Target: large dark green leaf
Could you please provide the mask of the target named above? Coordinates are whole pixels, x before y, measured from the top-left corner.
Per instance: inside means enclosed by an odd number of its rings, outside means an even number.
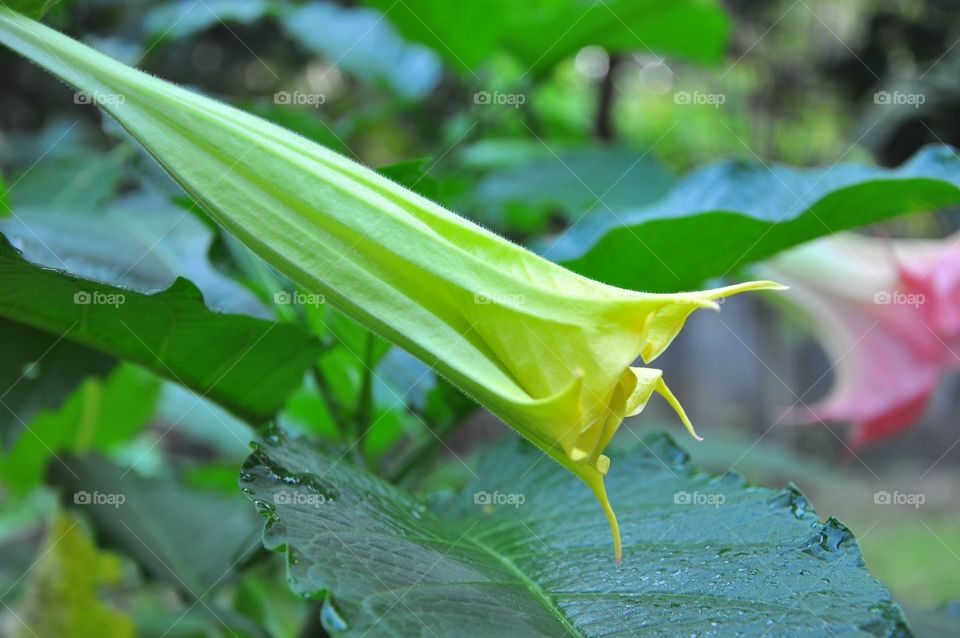
[[[528,445],[514,439],[486,456],[476,470],[477,480],[462,493],[435,498],[428,506],[333,455],[282,437],[272,437],[247,460],[240,482],[268,519],[263,539],[267,548],[287,551],[290,585],[298,594],[325,598],[328,630],[347,635],[375,635],[574,636],[680,635],[703,632],[717,635],[844,636],[904,636],[904,621],[889,592],[866,572],[857,542],[849,530],[833,518],[822,524],[805,499],[793,487],[778,491],[749,485],[737,475],[711,476],[691,466],[685,453],[663,435],[626,454],[618,454],[606,481],[624,532],[624,565],[615,567],[608,525],[589,489]]]
[[[696,60],[717,60],[722,53],[726,42],[728,22],[725,12],[712,0],[675,0],[671,2],[652,0],[607,0],[603,2],[584,2],[580,0],[537,0],[520,3],[512,0],[407,0],[398,3],[391,0],[366,0],[366,4],[380,8],[405,36],[426,43],[460,70],[472,70],[496,49],[504,49],[514,54],[528,69],[539,71],[545,70],[585,45],[599,45],[614,50],[633,50],[681,55]]]
[[[146,294],[88,280],[27,262],[0,234],[0,316],[28,324],[117,357],[135,362],[220,403],[232,412],[255,423],[270,417],[281,407],[289,394],[301,384],[304,374],[320,352],[320,343],[291,324],[279,324],[243,315],[221,314],[208,309],[199,290],[191,282],[178,277],[168,289],[154,294]]]
[[[802,169],[737,161],[720,163],[695,172],[681,182],[666,198],[648,208],[589,217],[542,250],[545,256],[587,276],[615,285],[656,292],[665,292],[695,288],[708,278],[722,276],[739,267],[770,256],[779,251],[822,236],[908,213],[933,211],[960,203],[960,158],[951,147],[933,146],[921,150],[907,163],[893,170],[860,165],[840,165],[824,169]]]

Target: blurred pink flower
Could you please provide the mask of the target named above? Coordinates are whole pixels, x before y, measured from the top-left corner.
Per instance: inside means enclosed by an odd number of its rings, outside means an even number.
[[[780,255],[762,267],[768,276],[792,287],[790,296],[812,319],[812,330],[822,342],[834,366],[836,385],[825,399],[814,405],[791,409],[786,418],[793,422],[846,421],[854,425],[849,441],[854,448],[904,431],[921,416],[932,396],[942,372],[960,366],[960,233],[942,240],[890,240],[843,234],[813,242]]]

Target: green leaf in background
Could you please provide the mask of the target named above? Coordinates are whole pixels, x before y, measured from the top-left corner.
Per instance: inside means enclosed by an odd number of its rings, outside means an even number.
[[[153,413],[161,388],[160,380],[150,373],[131,365],[120,365],[105,379],[90,377],[76,389],[59,410],[40,412],[19,436],[6,454],[0,456],[0,477],[7,488],[21,494],[38,485],[42,480],[45,468],[52,458],[63,452],[82,453],[92,449],[107,451],[114,445],[124,442],[145,425]]]
[[[302,630],[306,616],[310,611],[306,600],[292,593],[284,582],[285,575],[282,562],[278,560],[257,565],[245,572],[235,591],[234,609],[255,621],[267,630],[272,638],[292,638],[306,635]]]
[[[257,517],[238,493],[227,495],[217,490],[188,489],[172,478],[144,478],[99,456],[65,457],[63,463],[51,467],[52,481],[63,489],[66,500],[88,517],[100,538],[110,547],[137,561],[152,577],[171,584],[193,599],[204,599],[218,585],[230,581],[247,556],[255,549]]]
[[[391,348],[390,344],[331,308],[321,306],[310,310],[315,313],[314,322],[321,324],[329,337],[327,348],[318,361],[316,382],[323,385],[308,384],[293,395],[283,414],[285,423],[295,422],[307,431],[329,436],[331,430],[345,430],[355,438],[362,438],[362,448],[369,458],[376,458],[389,450],[403,434],[420,428],[418,422],[407,410],[407,400],[415,382],[436,380],[433,371],[410,355],[391,358],[403,360],[407,367],[417,370],[415,379],[405,381],[397,377],[404,372],[401,365],[382,370],[381,363],[389,352],[402,352]],[[359,431],[348,432],[351,424]]]
[[[578,0],[538,0],[536,7],[510,2],[513,12],[507,25],[506,41],[508,49],[533,70],[543,72],[586,45],[597,45],[612,51],[636,51],[646,54],[657,53],[678,56],[701,62],[718,62],[725,52],[729,28],[729,18],[721,4],[713,0],[675,0],[667,3],[656,0],[606,0],[601,3],[582,2]]]
[[[336,635],[361,636],[375,626],[380,633],[394,635],[457,635],[467,625],[472,636],[648,635],[673,636],[707,626],[718,635],[848,636],[901,636],[906,632],[903,616],[886,589],[866,572],[857,542],[848,529],[833,518],[822,524],[804,497],[792,487],[779,491],[751,486],[737,475],[712,476],[696,469],[668,437],[660,434],[615,459],[621,471],[609,475],[609,490],[623,521],[624,559],[620,569],[609,560],[605,525],[591,514],[594,505],[589,491],[527,444],[513,440],[486,455],[476,470],[476,480],[461,493],[435,497],[429,506],[338,458],[294,440],[275,438],[256,450],[244,466],[241,484],[268,519],[264,533],[265,547],[287,553],[290,586],[297,594],[325,598],[326,630]]]
[[[921,638],[937,638],[960,635],[960,602],[952,602],[934,610],[909,609],[910,625],[915,635]]]
[[[0,368],[0,448],[6,448],[41,409],[56,409],[87,375],[105,374],[115,365],[115,360],[111,357],[53,334],[12,321],[0,318],[0,351],[5,365]]]
[[[491,142],[481,142],[478,147],[467,152],[467,161],[490,160],[492,154],[520,154],[523,158],[489,172],[478,183],[465,205],[478,219],[495,227],[531,233],[545,231],[551,214],[555,214],[569,223],[579,222],[585,216],[653,203],[668,193],[675,180],[654,158],[625,148],[613,147],[552,151],[539,142],[532,142],[533,150],[519,150],[516,143],[510,143],[501,151],[495,151]]]
[[[107,152],[85,143],[82,138],[83,131],[52,126],[44,132],[43,140],[59,133],[63,137],[55,137],[51,142],[49,155],[41,155],[34,166],[28,165],[10,189],[9,196],[11,205],[18,216],[22,207],[31,206],[68,211],[75,214],[97,212],[116,195],[124,175],[125,165],[129,163],[136,153],[130,144],[120,144]]]
[[[2,218],[9,215],[11,211],[8,194],[9,192],[9,188],[4,178],[2,173],[0,173],[0,218]]]
[[[0,221],[0,230],[28,261],[38,265],[69,272],[79,277],[145,293],[167,288],[179,277],[188,279],[199,288],[209,306],[219,311],[242,313],[267,318],[273,317],[251,292],[213,267],[208,256],[214,238],[213,231],[194,214],[155,194],[135,192],[108,203],[97,205],[95,210],[73,209],[67,201],[43,206],[17,205],[15,217]]]
[[[62,638],[134,638],[135,630],[132,619],[109,606],[102,599],[104,587],[117,585],[122,578],[121,562],[116,556],[99,551],[93,541],[76,520],[65,514],[58,514],[47,532],[47,539],[36,562],[31,569],[26,593],[14,621],[14,637],[19,638],[57,637]]]
[[[269,16],[275,16],[286,34],[311,54],[320,55],[333,62],[340,68],[365,81],[386,86],[399,95],[410,98],[421,97],[433,89],[439,80],[442,69],[438,58],[429,48],[405,42],[379,11],[371,8],[341,7],[331,3],[314,1],[292,6],[286,3],[263,0],[210,0],[200,3],[187,0],[177,0],[154,7],[145,15],[146,30],[154,39],[177,40],[222,24],[231,23],[249,25]]]
[[[387,0],[365,0],[366,4],[380,8],[403,34],[413,40],[426,43],[461,71],[472,71],[496,49],[503,49],[515,55],[525,67],[538,72],[547,70],[559,61],[587,45],[599,45],[608,49],[673,54],[701,61],[717,61],[724,51],[728,29],[728,19],[723,9],[712,0],[677,0],[667,3],[650,0],[610,0],[600,3],[583,2],[579,0],[538,0],[522,3],[505,0],[466,0],[452,4],[446,0],[408,0],[398,3]]]
[[[42,17],[50,10],[63,2],[70,3],[72,0],[4,0],[4,5],[12,9],[29,16],[38,19]]]
[[[286,32],[308,52],[324,56],[346,71],[366,81],[386,85],[399,95],[409,98],[422,97],[431,91],[439,81],[442,69],[438,58],[429,48],[405,42],[379,11],[369,8],[343,7],[324,2],[309,2],[283,13],[280,22]]]
[[[241,3],[234,0],[206,0],[199,2],[188,0],[175,0],[160,3],[150,8],[144,19],[145,30],[152,39],[178,40],[217,25],[228,23],[250,24],[267,15],[276,3],[268,0],[245,0]]]
[[[321,350],[320,343],[292,325],[274,323],[247,316],[215,313],[206,306],[198,288],[185,279],[177,278],[170,288],[156,294],[145,294],[91,281],[29,263],[0,235],[0,316],[19,321],[140,365],[214,400],[235,414],[256,424],[270,418],[299,384]]]
[[[380,174],[409,189],[423,196],[436,201],[441,201],[442,183],[436,178],[428,173],[435,163],[430,157],[412,159],[381,167],[377,169]]]
[[[828,234],[888,219],[901,214],[934,211],[960,203],[960,158],[950,146],[928,146],[899,168],[887,169],[861,165],[838,165],[825,169],[799,169],[738,161],[718,163],[689,175],[662,201],[644,209],[594,216],[569,229],[540,251],[543,255],[579,273],[618,286],[654,292],[666,292],[697,288],[704,280],[725,275],[738,268],[770,256],[779,251]]]

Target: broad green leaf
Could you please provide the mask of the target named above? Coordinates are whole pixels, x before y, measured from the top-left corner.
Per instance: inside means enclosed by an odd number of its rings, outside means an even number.
[[[487,454],[476,469],[476,480],[461,493],[436,496],[426,504],[347,463],[338,454],[317,450],[292,439],[272,437],[245,463],[240,483],[266,518],[264,546],[286,553],[290,587],[299,595],[326,598],[327,629],[334,635],[361,636],[370,631],[385,635],[558,636],[674,636],[707,629],[716,635],[843,636],[905,636],[903,615],[886,589],[867,573],[854,535],[834,518],[822,524],[806,499],[792,486],[780,491],[752,486],[736,475],[713,476],[697,470],[668,437],[659,434],[615,459],[622,471],[609,475],[609,491],[624,521],[624,561],[619,569],[609,561],[606,531],[590,492],[532,447],[513,440]]]
[[[960,203],[960,159],[954,149],[944,146],[925,147],[900,168],[886,169],[860,165],[840,165],[823,169],[803,169],[738,161],[718,163],[689,175],[661,202],[636,210],[597,215],[573,227],[540,252],[580,273],[614,285],[651,291],[671,291],[695,288],[710,278],[722,276],[784,249],[829,234],[909,213],[934,211]]]
[[[87,375],[105,374],[115,365],[115,360],[109,356],[51,333],[5,319],[0,318],[0,350],[3,354],[3,364],[0,368],[0,448],[6,449],[38,412],[44,409],[56,409]]]
[[[711,0],[677,0],[667,3],[654,0],[610,0],[600,3],[583,2],[579,0],[536,0],[520,3],[509,0],[464,0],[454,3],[444,0],[407,0],[398,4],[387,0],[365,0],[365,3],[382,9],[403,34],[413,40],[426,43],[461,71],[472,71],[495,50],[502,49],[514,54],[527,69],[543,72],[585,45],[598,45],[614,50],[666,53],[703,61],[716,61],[721,55],[726,44],[728,20],[722,8]]]
[[[15,217],[0,221],[0,230],[28,261],[38,265],[66,271],[78,277],[145,293],[168,288],[179,276],[188,279],[199,288],[209,306],[217,311],[242,313],[267,318],[272,316],[250,291],[220,272],[211,264],[209,254],[215,234],[196,215],[155,194],[136,193],[96,206],[96,210],[72,209],[67,201],[39,206],[17,206]]]
[[[114,369],[106,379],[90,378],[78,386],[60,409],[40,412],[19,436],[6,454],[0,454],[0,478],[8,489],[22,494],[42,482],[45,468],[58,454],[68,452],[82,453],[91,450],[108,451],[111,447],[124,442],[144,426],[152,415],[159,395],[160,381],[153,375],[135,366],[121,365]]]
[[[216,586],[231,581],[244,559],[254,551],[257,520],[238,493],[226,494],[218,490],[189,489],[171,478],[146,479],[97,455],[65,456],[62,463],[50,467],[51,480],[62,489],[66,502],[85,514],[96,530],[99,539],[141,564],[151,577],[171,584],[193,599],[210,597]]]
[[[256,424],[271,417],[300,384],[304,374],[320,352],[320,344],[294,326],[269,322],[247,316],[215,313],[206,306],[199,290],[188,281],[178,277],[168,289],[154,294],[145,294],[80,278],[27,262],[0,234],[0,316],[25,323],[108,354],[137,363],[220,403],[235,414]]]
[[[21,607],[14,616],[13,629],[16,638],[56,637],[61,638],[99,638],[106,635],[115,638],[134,638],[135,628],[131,619],[104,601],[104,590],[119,583],[122,577],[122,564],[117,556],[99,551],[93,541],[78,521],[65,514],[58,514],[48,531],[46,541],[36,562],[28,572],[29,582]]]

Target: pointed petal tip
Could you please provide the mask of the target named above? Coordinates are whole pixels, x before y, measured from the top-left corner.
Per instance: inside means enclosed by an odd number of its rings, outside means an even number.
[[[668,403],[672,407],[691,436],[698,441],[704,440],[695,430],[693,425],[679,401],[661,378],[655,389],[657,393],[661,395]]]
[[[622,540],[620,528],[614,511],[609,500],[602,475],[588,471],[579,475],[582,480],[587,484],[599,502],[607,518],[611,531],[614,548],[614,557],[616,565],[619,567],[622,562]]]
[[[767,290],[777,291],[789,289],[789,287],[774,281],[768,280],[760,280],[756,281],[750,281],[705,291],[709,295],[709,299],[714,299],[723,298],[744,292]]]
[[[790,289],[790,285],[781,284],[777,282],[769,281],[764,281],[759,283],[762,283],[766,285],[761,289],[777,291],[784,291]]]

